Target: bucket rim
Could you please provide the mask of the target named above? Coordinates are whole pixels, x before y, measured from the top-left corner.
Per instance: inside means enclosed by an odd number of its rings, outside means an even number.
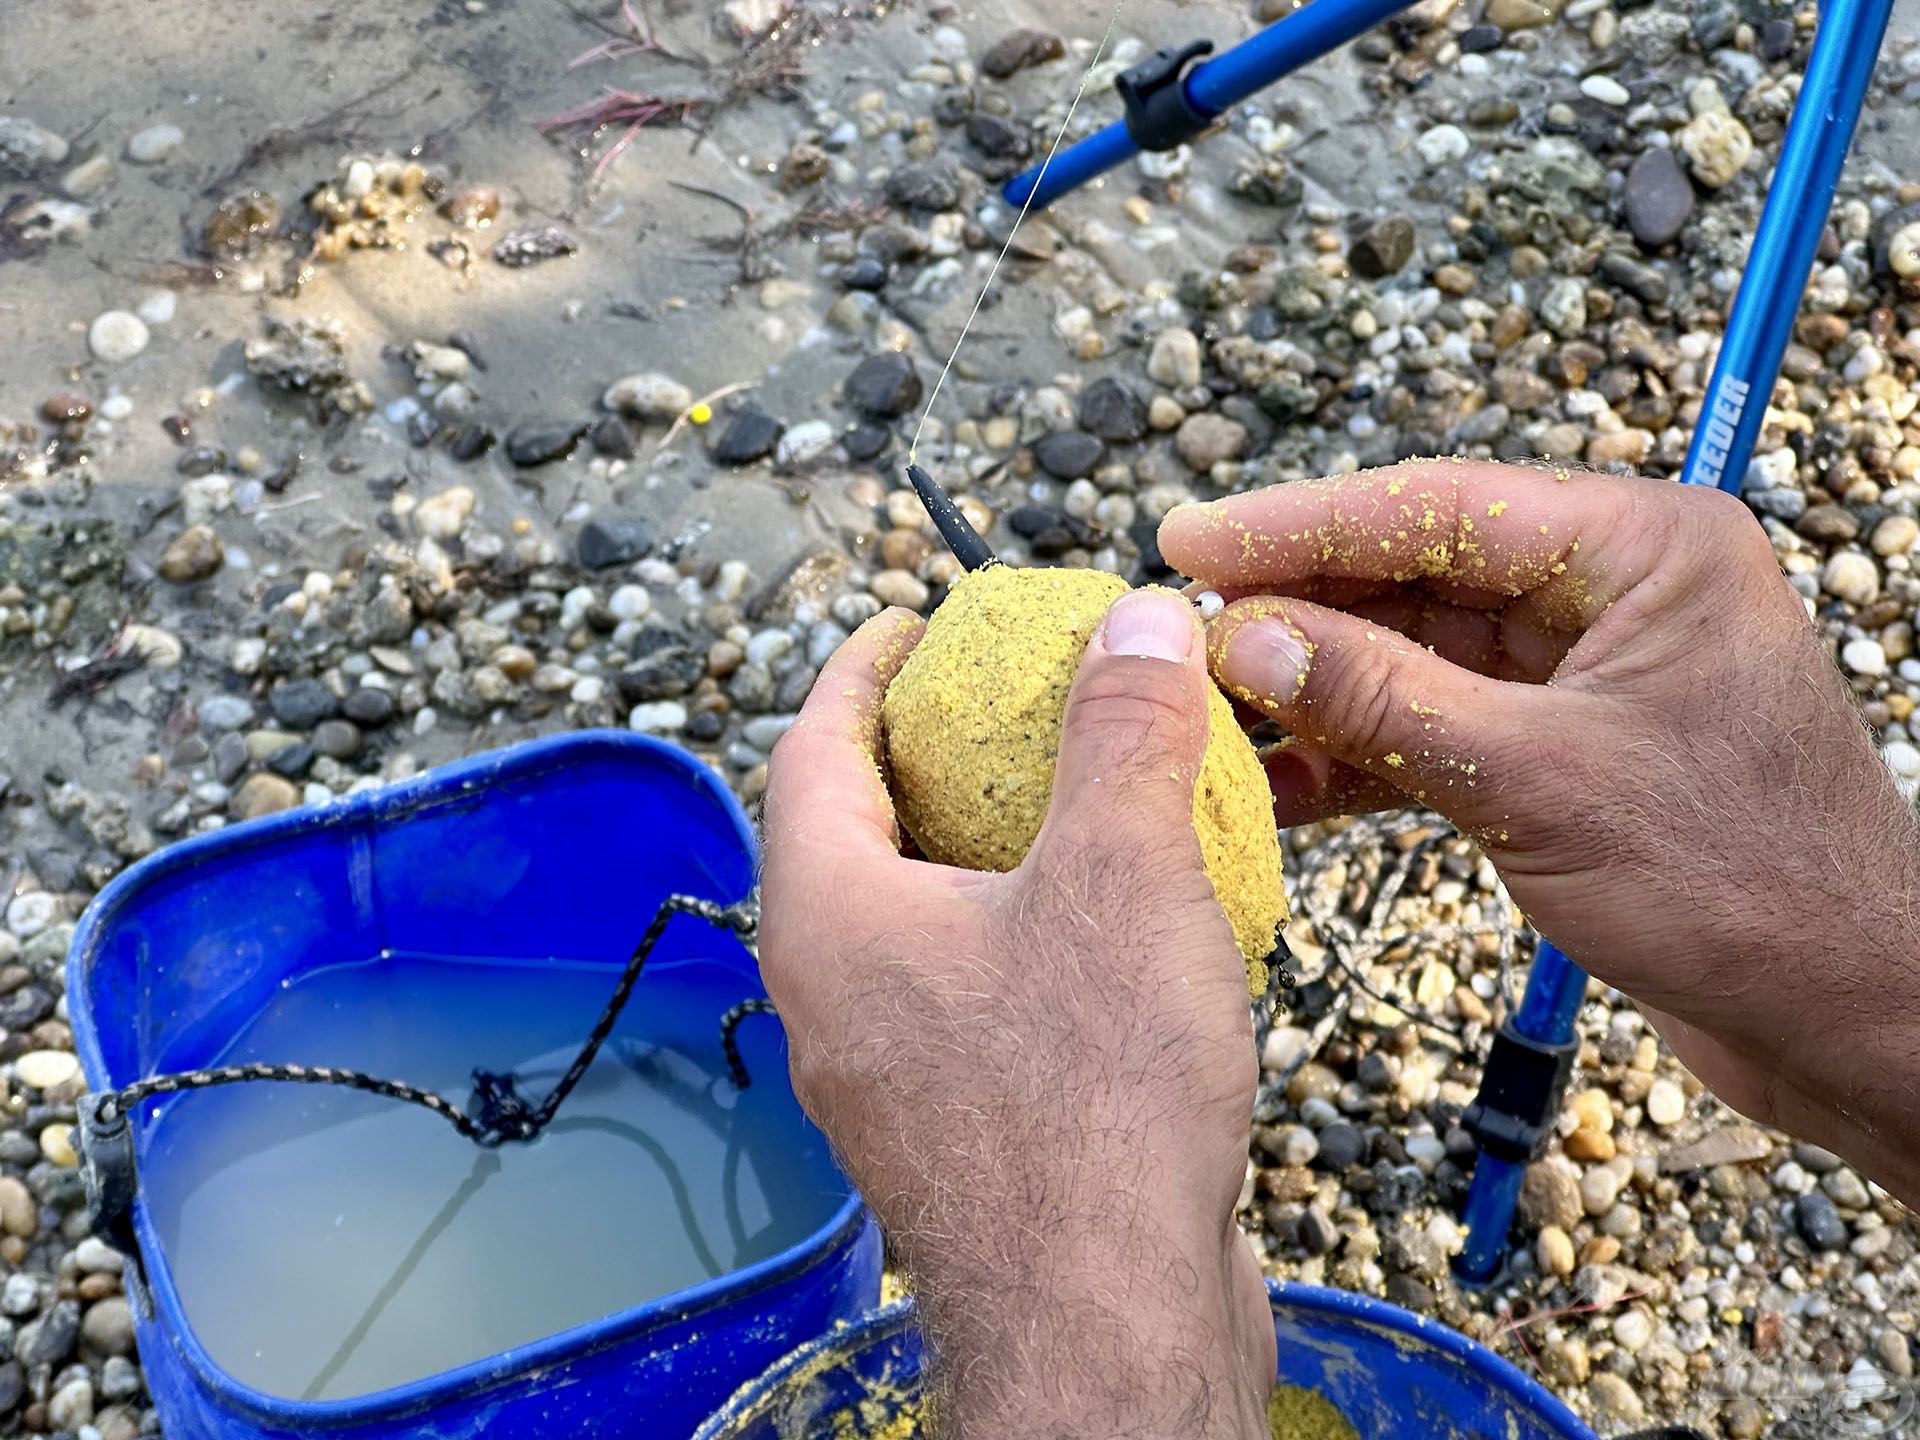
[[[857,1240],[873,1221],[851,1184],[846,1198],[827,1222],[801,1241],[755,1264],[407,1384],[339,1400],[303,1401],[274,1396],[246,1385],[212,1359],[190,1322],[142,1195],[136,1195],[132,1217],[150,1309],[143,1322],[164,1327],[163,1341],[181,1358],[196,1383],[226,1407],[261,1423],[307,1434],[345,1430],[411,1416],[436,1406],[509,1387],[776,1287]],[[110,922],[151,885],[191,866],[297,836],[389,819],[481,792],[491,785],[534,777],[597,759],[643,757],[672,769],[720,807],[752,874],[758,849],[752,825],[734,793],[710,767],[684,748],[651,736],[611,729],[591,729],[544,737],[450,762],[395,783],[317,807],[305,806],[180,841],[128,867],[99,892],[77,923],[65,965],[68,994],[85,996],[90,967]],[[114,1084],[107,1066],[89,1005],[73,1010],[74,1043],[91,1090]]]
[[[1564,1401],[1501,1356],[1449,1326],[1376,1297],[1269,1277],[1265,1282],[1273,1313],[1305,1312],[1379,1327],[1399,1334],[1412,1335],[1463,1364],[1471,1372],[1532,1408],[1542,1422],[1558,1427],[1569,1440],[1594,1440],[1594,1433]],[[915,1306],[909,1295],[805,1343],[735,1392],[698,1430],[691,1440],[722,1440],[796,1373],[835,1352],[855,1353],[875,1341],[888,1338],[911,1326]]]

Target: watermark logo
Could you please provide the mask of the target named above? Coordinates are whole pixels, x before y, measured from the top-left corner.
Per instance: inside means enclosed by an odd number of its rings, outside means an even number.
[[[1700,423],[1704,426],[1698,456],[1701,482],[1721,487],[1735,433],[1746,407],[1750,391],[1749,382],[1726,378],[1716,388],[1710,408],[1703,410]]]
[[[1778,1440],[1851,1440],[1875,1436],[1883,1440],[1920,1440],[1920,1391],[1913,1380],[1890,1377],[1864,1358],[1841,1374],[1802,1364],[1769,1364],[1754,1362],[1717,1369],[1707,1377],[1702,1388],[1721,1399],[1723,1407],[1743,1397],[1769,1412],[1776,1425],[1766,1433]]]

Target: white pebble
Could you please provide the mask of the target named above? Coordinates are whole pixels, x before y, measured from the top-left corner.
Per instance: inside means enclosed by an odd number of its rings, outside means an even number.
[[[1415,142],[1415,147],[1428,165],[1437,166],[1460,160],[1470,152],[1471,142],[1465,131],[1451,124],[1440,124],[1422,133]]]
[[[142,298],[137,308],[137,315],[149,325],[170,323],[175,316],[177,308],[177,296],[173,291],[161,289],[152,291]]]
[[[1869,638],[1860,638],[1848,642],[1840,649],[1841,660],[1846,669],[1855,674],[1871,677],[1886,674],[1888,661],[1884,648],[1879,641]]]
[[[1874,562],[1867,556],[1857,551],[1844,550],[1834,554],[1828,561],[1821,575],[1822,588],[1837,598],[1861,605],[1872,603],[1880,594],[1880,577]]]
[[[1224,609],[1225,601],[1217,592],[1205,591],[1197,596],[1195,602],[1202,619],[1210,619],[1219,614]]]
[[[15,1073],[22,1082],[38,1090],[46,1090],[69,1082],[80,1076],[80,1064],[73,1052],[54,1050],[34,1050],[21,1055],[15,1063]]]
[[[136,163],[150,165],[163,163],[184,140],[184,133],[179,127],[168,124],[160,124],[141,130],[130,137],[127,143],[127,157]]]
[[[629,715],[629,728],[637,732],[656,734],[678,731],[687,724],[688,714],[686,707],[678,701],[668,700],[635,705]]]
[[[145,323],[137,316],[127,311],[114,310],[105,312],[95,318],[88,330],[88,345],[95,357],[109,363],[120,363],[131,359],[143,351],[149,342],[150,333]]]
[[[1882,751],[1882,757],[1894,774],[1906,779],[1920,778],[1920,750],[1903,740],[1886,744]]]
[[[1648,1119],[1657,1126],[1666,1127],[1678,1122],[1685,1113],[1685,1097],[1682,1088],[1670,1079],[1662,1078],[1654,1082],[1648,1092],[1645,1104],[1645,1112]]]
[[[636,620],[646,617],[651,611],[651,595],[644,587],[633,584],[625,584],[616,588],[609,597],[608,606],[610,612],[620,621]]]
[[[1583,79],[1579,88],[1583,94],[1599,103],[1615,107],[1627,106],[1631,99],[1630,92],[1616,80],[1607,75],[1595,74]]]
[[[38,891],[16,896],[6,907],[6,927],[14,936],[23,939],[36,935],[53,924],[58,912],[58,901],[52,893]]]

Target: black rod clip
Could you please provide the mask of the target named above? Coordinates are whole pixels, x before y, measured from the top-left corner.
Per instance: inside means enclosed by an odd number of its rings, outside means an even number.
[[[1179,47],[1164,47],[1118,76],[1114,83],[1125,107],[1125,123],[1129,136],[1141,151],[1169,151],[1210,129],[1217,117],[1196,107],[1188,93],[1186,81],[1192,63],[1214,51],[1213,41],[1200,39]]]
[[[72,1132],[86,1198],[91,1232],[137,1262],[138,1254],[130,1216],[137,1188],[133,1134],[128,1112],[113,1093],[85,1095],[78,1102],[78,1118]]]
[[[1525,1037],[1509,1022],[1498,1031],[1487,1056],[1480,1093],[1461,1116],[1461,1126],[1474,1136],[1482,1152],[1518,1165],[1534,1160],[1554,1124],[1578,1049],[1577,1038],[1556,1045]]]

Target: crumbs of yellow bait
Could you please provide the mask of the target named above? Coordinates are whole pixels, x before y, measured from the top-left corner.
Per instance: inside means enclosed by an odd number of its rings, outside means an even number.
[[[1402,756],[1397,752],[1388,752],[1384,757],[1385,763],[1392,768],[1401,768],[1404,762]]]
[[[1488,507],[1488,517],[1497,518],[1504,514],[1509,507],[1508,501],[1500,500],[1491,503]]]
[[[713,417],[713,411],[710,405],[703,402],[693,406],[688,413],[689,420],[696,426],[703,426],[709,423]]]

